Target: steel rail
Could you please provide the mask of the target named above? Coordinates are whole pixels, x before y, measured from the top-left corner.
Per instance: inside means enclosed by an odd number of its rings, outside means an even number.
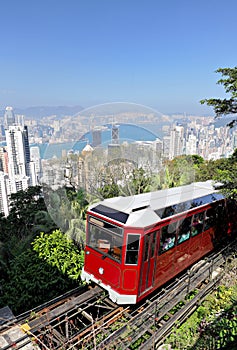
[[[57,299],[55,304],[50,304],[42,309],[26,324],[25,334],[15,342],[20,350],[32,342],[30,337],[35,339],[38,349],[61,349],[63,344],[64,349],[110,349],[128,349],[139,339],[146,337],[143,341],[142,350],[144,346],[149,347],[165,338],[178,318],[180,323],[193,311],[200,300],[216,286],[221,276],[220,266],[224,266],[227,258],[232,250],[236,241],[200,261],[184,273],[156,293],[154,293],[146,300],[138,305],[127,308],[120,307],[112,302],[100,287],[96,287],[79,295],[69,296],[64,300]],[[192,291],[199,288],[199,292],[190,303],[184,302],[182,307],[173,316],[169,313],[178,303],[185,301],[185,297]],[[2,348],[2,350],[10,349],[11,345]],[[165,322],[164,317],[168,315],[169,320]]]
[[[162,329],[166,323],[163,316],[168,315],[169,311],[182,301],[182,303],[190,292],[199,288],[199,292],[190,305],[198,300],[200,301],[202,297],[206,295],[204,291],[210,292],[216,285],[222,276],[224,270],[220,270],[220,266],[224,267],[231,250],[235,249],[236,241],[230,243],[224,248],[222,248],[219,252],[213,253],[205,259],[199,262],[190,269],[178,280],[176,280],[169,285],[166,289],[159,292],[151,298],[139,313],[134,312],[134,316],[125,324],[119,329],[111,334],[98,345],[97,344],[97,349],[114,349],[127,349],[146,334],[153,343],[155,338],[158,341],[159,332],[161,332],[158,328]],[[188,304],[184,302],[183,310],[188,309],[187,316],[194,307],[188,308]],[[171,326],[177,321],[169,315],[169,319],[174,321],[169,321]],[[144,341],[141,350],[145,344]],[[181,315],[185,316],[185,312]]]
[[[50,303],[50,306],[44,308],[34,315],[30,320],[26,322],[25,319],[23,325],[19,322],[16,329],[16,324],[13,326],[9,326],[3,330],[0,334],[4,339],[4,340],[8,340],[8,345],[4,345],[1,349],[2,350],[12,349],[12,344],[18,348],[23,349],[33,343],[29,337],[34,338],[41,348],[45,349],[49,348],[42,341],[40,331],[42,328],[47,330],[47,326],[51,331],[57,323],[58,318],[62,317],[65,321],[67,313],[68,315],[71,311],[72,315],[74,310],[81,305],[88,304],[94,299],[99,300],[104,292],[100,287],[96,286],[94,289],[90,289],[85,292],[81,288],[75,293],[68,293],[65,299],[60,298],[60,301],[57,297],[55,304]],[[18,338],[12,341],[8,334],[15,329],[18,334],[13,336]],[[80,291],[84,293],[78,294]],[[21,331],[22,329],[25,333],[25,334]]]
[[[45,310],[49,310],[55,308],[56,305],[59,305],[65,302],[65,299],[67,299],[83,293],[84,292],[88,290],[88,286],[79,286],[61,295],[34,308],[16,316],[12,319],[5,322],[0,325],[0,333],[5,329],[6,329],[15,325],[27,319],[30,319],[34,317],[33,315],[37,314],[45,312],[43,311]]]

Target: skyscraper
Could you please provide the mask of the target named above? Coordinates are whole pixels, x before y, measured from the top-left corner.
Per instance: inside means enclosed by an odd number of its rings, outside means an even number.
[[[169,136],[164,136],[163,139],[163,156],[168,159],[170,158],[170,151],[171,137]]]
[[[197,154],[197,139],[196,135],[192,134],[189,134],[188,139],[186,142],[186,154],[188,155],[192,155]]]
[[[101,145],[102,141],[102,130],[101,128],[97,128],[93,130],[92,133],[92,143],[93,147],[97,147],[97,146]]]
[[[30,155],[31,163],[33,162],[35,165],[35,169],[37,181],[38,181],[38,183],[42,176],[42,167],[41,163],[40,150],[38,146],[32,146],[30,149]]]
[[[13,178],[20,175],[29,176],[30,151],[28,137],[28,131],[26,126],[23,127],[19,125],[10,125],[6,131],[6,138],[8,154],[9,164],[8,166],[9,170],[9,178]]]
[[[9,214],[9,203],[8,196],[10,192],[10,186],[9,179],[8,175],[1,171],[0,172],[0,212],[6,216]]]
[[[118,146],[119,142],[119,127],[118,125],[114,125],[113,123],[112,130],[112,144],[117,144]]]
[[[184,127],[181,125],[177,125],[171,130],[170,139],[170,159],[172,159],[177,156],[184,154]]]
[[[15,119],[15,115],[12,107],[6,107],[5,113],[4,116],[4,128],[7,129],[10,125],[14,125],[16,120]]]
[[[7,107],[4,116],[4,125],[7,147],[0,147],[0,210],[6,217],[9,213],[9,196],[13,193],[26,189],[30,186],[36,186],[38,183],[37,174],[39,175],[40,171],[37,167],[35,161],[31,161],[27,126],[24,125],[24,115],[15,115],[12,107]],[[37,163],[40,163],[39,158]]]
[[[6,148],[7,147],[0,147],[0,171],[2,171],[7,174],[8,174],[8,154]]]

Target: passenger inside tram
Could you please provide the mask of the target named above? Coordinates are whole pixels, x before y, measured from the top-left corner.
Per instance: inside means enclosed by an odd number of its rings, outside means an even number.
[[[170,236],[166,238],[164,242],[162,247],[162,251],[167,250],[173,247],[175,242],[175,236],[173,235],[174,236]]]

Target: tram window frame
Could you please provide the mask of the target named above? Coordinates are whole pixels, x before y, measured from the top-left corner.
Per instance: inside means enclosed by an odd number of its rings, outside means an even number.
[[[176,243],[176,241],[177,225],[178,221],[174,221],[160,228],[160,254],[162,254],[175,247]],[[169,230],[170,227],[171,229],[173,225],[174,226],[173,230]],[[169,237],[164,239],[164,235]]]
[[[152,239],[151,248],[151,252],[150,256],[152,259],[155,255],[156,250],[157,242],[158,231],[153,231],[152,234]]]
[[[88,229],[87,241],[87,245],[100,253],[109,257],[121,264],[122,260],[123,235],[123,229],[120,227],[112,224],[103,220],[90,216],[88,219],[88,224],[87,231]]]
[[[139,234],[135,234],[129,233],[127,234],[126,245],[126,249],[125,264],[128,265],[138,265],[139,253],[140,247],[140,243],[141,235]],[[135,239],[136,238],[138,239]]]
[[[216,219],[218,223],[223,224],[223,222],[227,216],[227,209],[224,202],[222,201],[220,201],[220,202],[216,204],[215,213],[216,211]]]
[[[144,262],[148,260],[148,258],[152,258],[155,256],[157,241],[157,236],[158,232],[157,230],[152,232],[147,233],[144,237],[144,249],[143,260]],[[150,239],[152,239],[151,243],[150,240]],[[150,251],[149,253],[149,249],[150,247]]]
[[[144,256],[143,260],[144,262],[148,260],[149,252],[149,240],[148,235],[145,235],[144,238]]]
[[[205,212],[204,229],[204,231],[208,230],[214,226],[216,218],[216,214],[214,208],[212,207],[208,209]]]
[[[192,216],[188,216],[178,222],[177,233],[177,243],[178,245],[186,241],[190,238],[191,234],[191,228],[192,220]],[[187,222],[188,220],[189,224],[187,226]]]
[[[193,214],[191,230],[191,236],[193,237],[203,232],[204,229],[205,213],[204,211],[201,212]]]

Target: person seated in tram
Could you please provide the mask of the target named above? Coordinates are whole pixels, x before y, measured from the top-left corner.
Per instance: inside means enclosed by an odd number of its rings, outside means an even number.
[[[178,239],[178,243],[180,243],[188,239],[189,239],[190,235],[190,231],[189,231],[185,233],[183,233],[181,234]]]
[[[174,236],[170,236],[166,238],[164,243],[163,244],[162,248],[163,252],[165,250],[167,250],[173,247],[175,242],[175,236],[173,235]]]
[[[192,228],[191,227],[192,234],[193,236],[201,232],[202,230],[203,221],[200,220],[199,216],[197,216],[195,215],[193,219]]]

